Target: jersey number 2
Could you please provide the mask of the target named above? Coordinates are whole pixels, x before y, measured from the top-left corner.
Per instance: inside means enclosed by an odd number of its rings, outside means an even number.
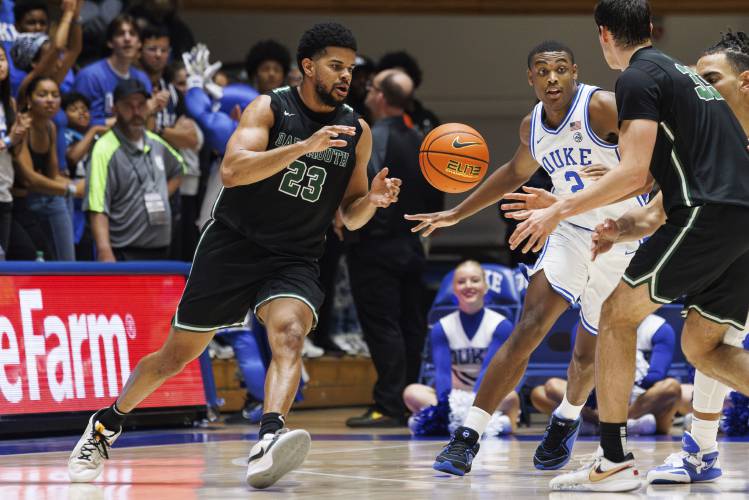
[[[574,181],[575,184],[571,186],[570,191],[574,193],[584,188],[584,184],[581,178],[576,172],[572,171],[567,171],[565,174],[565,180],[569,181]]]
[[[292,197],[300,197],[304,200],[313,203],[317,201],[320,197],[327,173],[325,169],[315,166],[308,167],[303,161],[296,160],[287,167],[287,170],[282,179],[278,190]],[[306,186],[302,186],[306,179]]]

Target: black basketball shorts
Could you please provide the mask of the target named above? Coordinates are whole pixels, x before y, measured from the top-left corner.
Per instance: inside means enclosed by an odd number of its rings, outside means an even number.
[[[704,317],[715,322],[728,324],[743,331],[749,310],[749,209],[730,205],[705,205],[672,210],[666,222],[642,245],[633,258],[623,277],[624,281],[633,287],[648,282],[651,300],[658,303],[669,303],[684,297],[684,312],[694,309]]]
[[[295,298],[305,303],[312,310],[315,326],[317,322],[317,311],[323,302],[324,294],[319,282],[319,266],[314,260],[274,253],[254,243],[244,236],[218,221],[211,220],[202,232],[184,291],[173,320],[173,325],[180,329],[199,332],[206,332],[225,327],[242,325],[250,309],[256,314],[260,306],[271,300],[284,297]]]

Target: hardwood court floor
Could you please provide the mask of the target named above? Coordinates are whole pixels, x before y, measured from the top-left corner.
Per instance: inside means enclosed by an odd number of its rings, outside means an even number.
[[[293,413],[289,423],[292,428],[305,428],[313,434],[312,449],[304,465],[268,490],[252,490],[243,484],[247,453],[256,437],[257,427],[217,425],[210,429],[188,429],[130,432],[121,436],[101,477],[93,484],[69,484],[65,461],[78,436],[0,442],[0,500],[82,499],[89,500],[170,500],[256,498],[414,499],[418,498],[457,499],[552,498],[556,499],[641,498],[680,499],[689,498],[730,500],[749,497],[749,443],[740,441],[721,442],[721,461],[726,472],[719,483],[679,487],[644,487],[634,495],[549,493],[547,484],[556,473],[535,471],[531,465],[531,457],[539,438],[540,428],[525,429],[517,436],[505,439],[484,440],[472,473],[460,479],[431,470],[432,461],[446,440],[414,440],[403,430],[353,431],[342,426],[342,420],[360,410],[319,410]],[[667,437],[659,440],[644,439],[632,441],[641,474],[679,448],[678,439]],[[583,438],[576,447],[576,457],[594,452],[598,441]]]

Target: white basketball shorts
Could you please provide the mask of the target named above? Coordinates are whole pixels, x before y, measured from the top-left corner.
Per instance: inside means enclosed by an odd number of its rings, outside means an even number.
[[[591,260],[592,231],[563,221],[549,237],[535,265],[529,272],[531,276],[541,270],[554,290],[572,304],[581,303],[581,324],[590,333],[597,335],[602,303],[612,292],[620,280],[631,259],[639,246],[639,242],[628,242],[615,245],[609,252],[598,256],[595,262]]]

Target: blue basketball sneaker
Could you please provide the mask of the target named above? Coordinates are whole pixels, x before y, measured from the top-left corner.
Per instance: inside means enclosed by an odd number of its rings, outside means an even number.
[[[689,432],[685,432],[682,441],[682,451],[669,456],[663,464],[649,471],[647,475],[647,483],[652,484],[669,484],[706,482],[715,481],[723,474],[718,459],[719,452],[716,446],[707,450],[702,450]]]
[[[470,472],[472,460],[478,452],[480,447],[478,443],[479,435],[475,430],[465,427],[457,427],[451,440],[436,458],[432,468],[436,470],[460,476]]]
[[[538,469],[543,470],[555,470],[560,468],[567,464],[571,457],[573,447],[581,426],[581,417],[574,420],[563,419],[552,414],[551,419],[547,427],[542,440],[535,452],[533,459],[534,466]]]

